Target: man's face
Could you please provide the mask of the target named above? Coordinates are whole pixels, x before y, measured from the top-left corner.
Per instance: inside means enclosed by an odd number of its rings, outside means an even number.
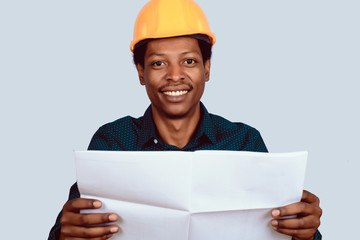
[[[146,87],[147,93],[152,104],[153,114],[157,114],[161,116],[173,118],[180,118],[190,116],[200,109],[200,100],[204,90],[205,82],[209,80],[210,63],[209,59],[204,65],[202,58],[201,50],[196,39],[188,37],[176,37],[150,41],[147,46],[144,59],[144,68],[137,64],[137,68],[139,75],[140,83]]]

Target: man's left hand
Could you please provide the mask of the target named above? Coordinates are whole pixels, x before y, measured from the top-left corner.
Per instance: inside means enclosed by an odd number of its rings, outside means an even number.
[[[272,217],[274,218],[271,223],[275,231],[291,236],[295,240],[313,240],[315,235],[316,231],[320,225],[320,218],[322,214],[322,210],[319,205],[319,198],[313,194],[305,190],[304,189],[302,197],[301,202],[296,203],[288,205],[283,207],[277,208],[272,210]],[[293,218],[282,219],[288,217],[292,216],[295,215],[297,216]]]

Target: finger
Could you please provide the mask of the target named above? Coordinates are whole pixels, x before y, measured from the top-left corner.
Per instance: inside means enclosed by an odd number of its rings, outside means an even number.
[[[308,191],[304,190],[303,193],[301,200],[303,202],[312,203],[310,204],[315,204],[319,205],[320,200],[319,199],[317,196]]]
[[[82,238],[102,238],[105,236],[113,234],[119,231],[119,226],[115,225],[104,226],[100,227],[87,227],[77,226],[65,225],[67,226],[62,226],[61,230],[61,234],[64,236]]]
[[[315,215],[310,215],[308,216],[299,218],[295,218],[283,219],[284,220],[278,219],[273,219],[271,222],[272,226],[275,228],[294,229],[301,229],[318,228],[320,224],[320,219],[314,216]]]
[[[302,202],[297,202],[299,203],[294,203],[286,206],[275,209],[273,209],[271,213],[272,215],[272,217],[277,218],[295,215],[308,215],[317,213],[319,210],[319,209],[312,205],[308,203]]]
[[[69,212],[64,212],[60,221],[62,225],[75,225],[80,226],[98,224],[106,223],[111,222],[116,222],[119,218],[118,214],[112,213],[92,213],[84,214]]]
[[[75,212],[80,212],[81,209],[96,209],[101,207],[102,205],[102,204],[99,200],[93,199],[78,198],[71,200],[66,203],[63,208],[63,212],[68,212],[66,211]]]
[[[315,235],[316,229],[273,229],[278,232],[286,235],[291,236],[294,238],[305,239],[313,239]]]
[[[101,237],[89,238],[85,238],[88,240],[105,240],[110,238],[114,235],[112,234],[108,234],[110,235],[105,235]],[[67,237],[63,239],[61,240],[84,240],[84,238],[72,237]]]

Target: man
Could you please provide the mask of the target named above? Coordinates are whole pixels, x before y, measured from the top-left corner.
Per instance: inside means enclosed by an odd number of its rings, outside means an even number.
[[[196,3],[191,0],[151,0],[139,13],[135,27],[134,38],[131,44],[140,84],[144,85],[151,102],[150,106],[142,117],[138,118],[126,117],[102,126],[95,134],[89,146],[89,150],[149,151],[177,150],[190,151],[202,149],[213,150],[226,150],[267,152],[266,147],[258,131],[253,128],[241,123],[233,123],[223,118],[209,113],[200,101],[207,81],[209,81],[210,69],[211,48],[215,41],[215,35],[211,32],[205,15]],[[120,230],[119,226],[114,223],[121,217],[114,213],[103,213],[81,214],[80,209],[95,209],[101,207],[101,202],[95,199],[82,199],[75,183],[70,192],[69,200],[64,206],[58,217],[57,222],[50,233],[49,239],[108,239]],[[295,239],[321,239],[321,235],[317,230],[320,224],[321,211],[318,198],[310,192],[304,191],[301,202],[277,208],[272,211],[273,219],[271,223],[275,231],[291,236]],[[296,215],[297,216],[286,219],[281,218]]]

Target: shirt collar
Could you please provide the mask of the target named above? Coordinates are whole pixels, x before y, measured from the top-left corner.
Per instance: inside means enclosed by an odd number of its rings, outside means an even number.
[[[147,109],[144,114],[143,119],[142,127],[140,132],[139,143],[140,148],[143,148],[145,144],[147,144],[151,139],[152,141],[157,138],[156,137],[155,125],[152,118],[152,111],[151,104]]]
[[[216,144],[216,133],[210,115],[205,107],[201,101],[200,104],[200,110],[201,112],[200,123],[195,131],[194,137],[189,141],[197,141],[200,137],[205,136],[210,140],[212,144]],[[152,118],[152,109],[150,105],[145,112],[143,117],[143,121],[142,128],[140,133],[139,144],[140,148],[144,148],[145,144],[149,143],[149,141],[154,141],[154,139],[158,139],[156,135],[156,130],[155,125]]]
[[[199,133],[194,136],[199,137],[200,137],[204,135],[210,140],[212,144],[215,144],[216,142],[216,132],[210,115],[205,107],[202,102],[200,102],[201,108],[201,118],[199,126],[197,130],[197,131],[201,131]]]

